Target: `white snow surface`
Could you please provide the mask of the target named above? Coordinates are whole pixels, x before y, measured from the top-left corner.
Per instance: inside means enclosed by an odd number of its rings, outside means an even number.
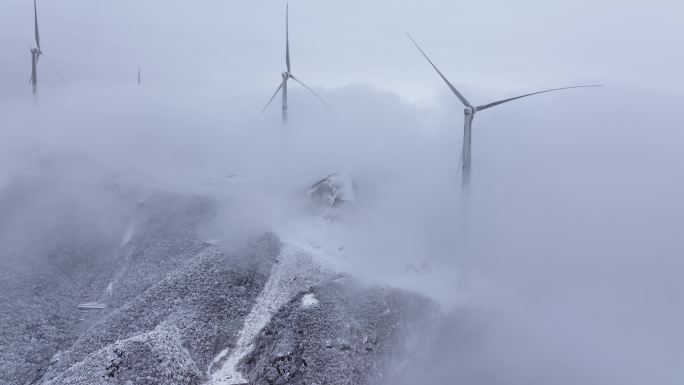
[[[238,371],[236,367],[240,360],[253,350],[253,340],[278,310],[300,292],[308,289],[313,285],[322,280],[332,276],[332,272],[326,268],[310,254],[299,248],[284,244],[277,261],[273,266],[270,276],[250,313],[246,317],[243,327],[240,331],[234,349],[227,348],[214,358],[208,369],[209,380],[207,385],[229,385],[246,383],[246,381]]]
[[[324,217],[314,216],[301,218],[288,224],[279,234],[283,242],[287,243],[307,252],[316,257],[316,259],[327,266],[333,267],[337,271],[347,271],[346,261],[348,257],[345,250],[345,244],[339,240],[340,233],[343,231],[343,227],[338,223],[332,222]]]
[[[95,301],[93,302],[83,303],[77,304],[77,308],[81,310],[95,310],[106,309],[108,305]]]
[[[225,176],[216,178],[207,179],[206,183],[207,185],[214,186],[219,186],[232,184],[237,183],[245,183],[246,181],[242,176],[235,174]]]
[[[135,226],[131,224],[127,229],[123,237],[121,244],[121,246],[124,246],[130,242],[132,238],[135,233]]]
[[[335,190],[338,197],[343,200],[349,202],[355,202],[355,196],[352,177],[346,174],[334,174],[328,177],[330,184]]]
[[[302,305],[300,305],[304,308],[308,308],[311,307],[316,306],[320,303],[313,293],[305,294],[302,298]]]
[[[466,276],[470,276],[471,284],[482,289],[489,287],[484,278],[472,272],[438,263],[432,268],[428,250],[418,248],[394,250],[389,260],[386,254],[385,243],[377,242],[363,226],[358,226],[358,218],[354,218],[354,212],[344,208],[341,215],[332,220],[324,215],[301,216],[284,224],[277,232],[283,242],[297,247],[315,256],[318,261],[338,273],[344,273],[374,284],[411,290],[427,296],[448,307],[460,307],[472,297],[475,287],[464,287]]]

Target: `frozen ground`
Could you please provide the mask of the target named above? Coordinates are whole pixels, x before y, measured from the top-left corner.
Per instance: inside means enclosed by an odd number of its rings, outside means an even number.
[[[212,362],[209,368],[210,384],[220,385],[225,384],[241,384],[247,382],[237,369],[237,363],[253,350],[253,339],[271,320],[274,314],[284,305],[300,292],[308,290],[313,285],[330,277],[332,273],[323,269],[313,257],[302,250],[289,246],[284,246],[272,268],[268,280],[246,319],[234,347],[224,349]]]
[[[0,384],[194,384],[375,384],[400,369],[412,352],[419,351],[436,325],[439,311],[428,299],[409,292],[370,285],[352,278],[344,267],[349,261],[344,245],[334,238],[335,228],[354,194],[350,186],[332,177],[341,194],[327,188],[320,206],[281,232],[260,235],[229,251],[206,241],[201,229],[212,221],[214,202],[203,196],[132,192],[113,186],[76,186],[117,207],[118,217],[97,217],[101,222],[93,225],[90,206],[56,193],[65,189],[54,181],[32,178],[8,184],[0,196],[3,223],[21,220],[23,227],[0,227],[4,263],[12,268],[2,273],[3,307],[0,341]],[[30,227],[41,244],[16,237]],[[45,204],[44,210],[32,210],[37,200]],[[78,311],[77,304],[89,307],[89,311]],[[45,223],[46,214],[55,224]]]

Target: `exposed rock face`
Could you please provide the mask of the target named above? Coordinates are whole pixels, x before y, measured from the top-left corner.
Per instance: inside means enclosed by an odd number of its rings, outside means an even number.
[[[322,206],[331,208],[340,207],[344,205],[355,201],[355,187],[351,177],[347,175],[335,174],[331,174],[313,185],[309,190],[309,196],[317,203]]]
[[[401,368],[401,361],[407,359],[411,351],[419,348],[430,334],[430,327],[434,326],[436,310],[428,299],[406,292],[393,289],[363,287],[351,279],[341,278],[312,288],[310,293],[302,292],[285,306],[262,331],[254,342],[255,350],[243,360],[241,368],[252,384],[377,384],[382,382],[385,376]]]

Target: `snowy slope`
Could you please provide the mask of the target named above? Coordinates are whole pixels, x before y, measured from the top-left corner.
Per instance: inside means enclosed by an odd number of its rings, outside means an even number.
[[[234,347],[229,347],[222,351],[212,362],[208,371],[210,378],[209,383],[216,385],[241,384],[246,382],[237,369],[237,363],[253,350],[253,339],[271,320],[274,314],[284,305],[300,292],[309,290],[311,286],[330,277],[332,273],[326,271],[308,253],[290,246],[284,246],[271,270],[270,276],[251,311],[245,319],[237,341]]]
[[[79,228],[78,224],[92,223],[92,219],[72,215],[80,202],[71,200],[64,208],[50,213],[57,218],[74,217],[74,226],[62,226],[60,231],[49,225],[43,230],[54,242],[42,244],[41,250],[29,248],[30,242],[16,246],[16,259],[4,254],[14,270],[4,273],[0,287],[11,296],[0,299],[9,312],[2,313],[0,359],[0,384],[180,384],[293,383],[374,384],[403,365],[409,351],[414,351],[428,337],[416,337],[416,331],[432,330],[438,311],[428,299],[401,290],[367,286],[344,274],[347,250],[335,236],[341,219],[356,198],[351,179],[331,175],[305,192],[311,203],[310,210],[274,233],[262,234],[229,251],[206,241],[200,229],[211,221],[216,207],[209,197],[163,193],[121,194],[119,189],[105,192],[123,208],[113,226]],[[16,200],[37,188],[33,181],[16,192],[5,190],[5,205],[0,195],[0,223],[23,218],[35,219],[26,228],[36,228],[46,210],[26,214]],[[38,195],[27,200],[26,209],[43,199],[49,206],[62,205],[54,194]],[[0,237],[15,239],[7,226],[0,228]],[[89,311],[78,311],[77,304],[98,304]]]

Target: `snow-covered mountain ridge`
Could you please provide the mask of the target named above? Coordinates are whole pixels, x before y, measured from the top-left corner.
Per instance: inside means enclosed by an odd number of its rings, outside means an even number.
[[[313,233],[311,223],[330,233],[346,204],[353,204],[353,186],[349,179],[331,175],[307,191],[318,211],[302,218],[300,229],[282,237],[275,233],[265,233],[228,250],[207,241],[202,230],[215,214],[211,197],[162,193],[146,194],[143,198],[109,186],[100,191],[100,197],[120,207],[116,220],[92,227],[87,210],[76,215],[80,202],[75,202],[69,194],[54,194],[56,186],[35,177],[8,186],[0,197],[0,208],[9,222],[13,217],[39,221],[46,211],[33,211],[35,201],[43,201],[61,226],[38,229],[37,238],[50,237],[55,241],[38,250],[34,241],[18,242],[11,227],[1,227],[4,244],[13,246],[16,252],[2,256],[13,271],[31,279],[7,279],[2,282],[3,290],[11,294],[3,298],[5,310],[0,358],[0,383],[13,384],[301,384],[375,384],[400,371],[412,354],[426,347],[440,318],[439,308],[425,297],[404,291],[362,283],[337,268],[342,257],[339,246]],[[89,302],[104,305],[87,311],[77,309],[77,305]],[[25,206],[15,204],[20,195],[27,201]],[[39,350],[43,358],[34,359]]]

